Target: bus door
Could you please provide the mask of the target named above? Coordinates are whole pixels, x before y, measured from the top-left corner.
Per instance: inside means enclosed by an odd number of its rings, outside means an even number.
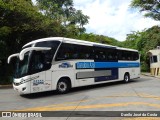
[[[47,64],[46,60],[45,62],[44,53],[43,55],[42,51],[34,51],[32,54],[30,68],[31,66],[31,74],[32,72],[31,79],[32,79],[31,86],[31,91],[32,93],[35,92],[47,91],[51,90],[51,83],[52,77],[51,72],[52,71],[48,70],[47,69],[50,64]]]

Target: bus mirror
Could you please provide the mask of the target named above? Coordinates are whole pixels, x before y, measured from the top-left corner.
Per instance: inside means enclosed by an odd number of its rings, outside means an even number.
[[[10,63],[11,59],[12,58],[17,56],[18,58],[19,54],[20,53],[15,53],[17,54],[13,54],[8,57],[8,61],[7,59],[8,65]]]
[[[33,50],[37,51],[50,50],[52,48],[48,47],[28,47],[30,48],[26,48],[21,51],[19,55],[20,60],[23,60],[24,58],[24,54],[29,51]]]

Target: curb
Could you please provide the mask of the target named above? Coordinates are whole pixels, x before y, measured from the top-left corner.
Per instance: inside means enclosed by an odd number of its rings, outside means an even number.
[[[142,75],[152,77],[160,79],[160,76],[156,76],[150,75],[143,73],[140,74]]]
[[[12,88],[12,84],[8,84],[10,85],[0,85],[0,89],[8,88]]]
[[[141,73],[141,75],[153,77],[154,77],[156,76],[145,74],[146,73]]]

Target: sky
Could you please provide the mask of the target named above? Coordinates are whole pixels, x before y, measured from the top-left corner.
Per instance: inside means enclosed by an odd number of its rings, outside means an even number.
[[[144,17],[143,14],[145,13],[141,13],[136,9],[130,8],[129,6],[131,2],[131,0],[73,0],[75,8],[81,10],[82,10],[83,14],[87,15],[90,17],[89,22],[89,24],[85,25],[86,31],[87,33],[91,33],[104,35],[107,36],[112,37],[120,41],[124,41],[126,39],[126,35],[131,33],[134,31],[141,31],[145,29],[149,28],[155,25],[159,25],[160,23],[160,22],[156,21],[152,20],[154,19]]]

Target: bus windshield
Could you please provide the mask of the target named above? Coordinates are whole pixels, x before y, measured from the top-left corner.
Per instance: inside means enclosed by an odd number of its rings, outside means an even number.
[[[48,58],[47,57],[47,52],[45,51],[32,51],[32,53],[30,63],[30,68],[29,66],[30,70],[29,68],[30,74],[32,74],[43,71],[49,69],[50,69],[51,65],[51,63],[52,57]]]
[[[29,52],[27,52],[24,56],[24,60],[20,61],[22,60],[17,59],[16,66],[15,75],[14,76],[15,78],[19,78],[24,76],[27,75],[28,71],[29,61]]]
[[[16,66],[15,74],[14,76],[15,78],[19,78],[24,77],[24,76],[33,74],[50,69],[51,67],[52,60],[55,53],[58,47],[58,45],[61,43],[58,41],[42,41],[44,42],[39,42],[35,44],[35,48],[37,47],[52,48],[49,50],[37,50],[39,51],[33,50],[35,49],[29,51],[24,54],[24,58],[23,60],[17,59]],[[22,49],[23,51],[23,49],[31,47],[31,44],[30,46],[26,46],[26,47]]]

